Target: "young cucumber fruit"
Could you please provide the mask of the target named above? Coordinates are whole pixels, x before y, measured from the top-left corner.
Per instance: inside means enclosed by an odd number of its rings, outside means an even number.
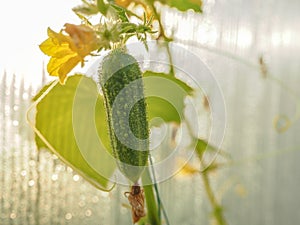
[[[109,127],[109,133],[114,156],[121,172],[134,183],[138,180],[142,173],[147,162],[149,150],[149,131],[146,110],[146,106],[144,94],[144,88],[142,78],[142,74],[138,64],[135,58],[127,53],[122,49],[115,49],[105,56],[100,66],[99,73],[99,82],[103,92],[106,111]]]

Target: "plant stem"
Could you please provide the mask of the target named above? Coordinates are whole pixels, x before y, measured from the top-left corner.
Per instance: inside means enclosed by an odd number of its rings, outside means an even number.
[[[150,158],[151,171],[153,175],[154,184],[153,184],[156,194],[157,201],[158,205],[158,216],[161,221],[161,210],[162,210],[164,217],[166,221],[166,225],[170,225],[170,223],[168,217],[168,216],[165,209],[164,204],[163,204],[161,199],[160,196],[157,183],[156,182],[156,178],[152,160],[151,156],[150,154],[149,160]]]
[[[209,179],[208,172],[209,171],[207,167],[204,163],[203,158],[203,154],[197,154],[199,159],[202,164],[202,167],[207,169],[199,173],[203,181],[205,191],[207,195],[212,208],[213,208],[213,215],[216,220],[218,225],[226,225],[229,223],[227,223],[223,214],[222,207],[218,202],[215,196]],[[188,122],[190,121],[186,121],[186,123],[188,131],[193,138],[197,139],[193,133],[193,131],[190,123]]]
[[[161,221],[160,221],[158,213],[157,204],[155,198],[153,185],[145,185],[144,187],[143,185],[146,200],[147,212],[148,219],[151,225],[161,225]],[[142,183],[147,184],[151,184],[152,182],[150,172],[148,168],[147,167],[145,171],[143,174],[142,179]]]
[[[161,15],[159,14],[154,6],[152,6],[152,7],[154,14],[158,21],[160,29],[160,35],[159,37],[163,38],[164,41],[166,41],[166,47],[167,53],[169,58],[170,68],[169,74],[174,76],[175,75],[174,71],[174,67],[171,53],[170,49],[169,44],[172,40],[172,38],[168,38],[165,33],[161,20]]]
[[[154,182],[153,183],[155,184],[153,184],[156,195],[156,199],[158,208],[158,216],[160,221],[161,219],[161,204],[158,188],[156,183],[156,179],[155,172],[153,166],[152,156],[150,154],[149,157],[149,161],[151,169],[151,171],[153,178]]]
[[[214,217],[219,225],[227,225],[227,223],[225,219],[222,211],[222,207],[219,205],[213,192],[207,172],[202,172],[200,173],[202,178],[205,190],[211,205],[213,209],[213,213]]]
[[[223,214],[221,205],[219,205],[212,189],[207,171],[204,171],[200,173],[200,174],[202,178],[205,190],[211,205],[213,209],[213,213],[214,217],[219,225],[227,225],[227,223],[225,219]],[[175,75],[172,57],[170,49],[169,44],[173,39],[166,36],[164,30],[161,20],[161,16],[157,11],[153,3],[154,2],[149,0],[147,1],[152,10],[155,17],[158,21],[160,30],[160,34],[158,38],[163,38],[163,40],[167,42],[166,47],[169,58],[170,65],[170,69],[169,74],[174,76]],[[189,123],[187,122],[189,133],[194,137],[192,130]],[[200,156],[200,161],[202,161],[202,156]],[[151,186],[151,191],[153,192],[152,188]]]
[[[154,1],[150,1],[148,0],[147,3],[150,7],[153,13],[155,18],[157,19],[159,26],[160,33],[158,39],[162,38],[165,42],[166,40],[166,47],[167,53],[169,58],[170,68],[169,74],[173,76],[175,75],[174,71],[174,67],[171,53],[169,45],[170,42],[173,41],[173,38],[170,38],[166,36],[163,25],[161,21],[161,17],[160,13],[158,13],[154,5]]]
[[[169,45],[169,41],[168,43],[167,41],[166,46],[169,59],[170,67],[169,74],[173,76],[175,76],[174,65],[173,66],[173,61]]]

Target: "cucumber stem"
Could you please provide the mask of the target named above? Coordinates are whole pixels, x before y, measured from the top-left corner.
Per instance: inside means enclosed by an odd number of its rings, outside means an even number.
[[[159,218],[157,204],[155,198],[153,185],[145,185],[144,187],[143,185],[146,200],[147,212],[147,216],[149,221],[151,225],[161,225],[161,222]],[[151,183],[151,177],[150,172],[148,168],[146,168],[142,176],[142,183],[147,184]]]
[[[170,225],[170,224],[167,213],[165,209],[164,205],[160,197],[160,196],[157,183],[156,180],[155,171],[154,169],[152,159],[150,154],[149,157],[149,161],[151,166],[151,170],[153,177],[154,183],[153,185],[156,193],[156,197],[158,205],[158,216],[161,221],[161,209],[163,213],[163,215],[166,221],[166,225]]]

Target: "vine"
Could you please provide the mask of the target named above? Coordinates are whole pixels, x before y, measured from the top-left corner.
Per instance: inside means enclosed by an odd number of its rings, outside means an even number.
[[[81,20],[81,24],[74,24],[66,23],[60,31],[56,32],[48,28],[48,38],[40,46],[41,51],[50,57],[47,69],[49,75],[58,77],[60,84],[56,81],[42,89],[35,99],[36,101],[30,109],[37,107],[36,124],[30,123],[37,135],[36,140],[39,148],[45,147],[60,157],[63,162],[72,167],[88,181],[99,189],[105,191],[112,190],[107,188],[109,181],[98,174],[85,163],[77,147],[72,150],[74,154],[67,155],[58,147],[65,148],[62,142],[67,140],[55,140],[61,137],[50,136],[55,132],[46,133],[51,121],[47,119],[46,106],[58,100],[50,93],[59,93],[69,101],[73,100],[76,93],[75,89],[82,79],[88,84],[86,89],[95,91],[98,112],[102,112],[105,99],[98,93],[95,83],[83,75],[69,76],[73,69],[78,65],[84,66],[88,56],[98,56],[102,51],[123,48],[130,39],[134,38],[143,43],[148,50],[147,40],[164,41],[170,67],[167,74],[146,71],[143,75],[151,73],[163,77],[169,77],[187,91],[187,96],[192,90],[187,84],[176,79],[170,43],[174,41],[174,37],[166,35],[161,15],[155,2],[173,7],[180,11],[194,10],[198,13],[202,13],[202,2],[191,0],[184,1],[162,0],[157,1],[147,0],[117,0],[113,1],[93,0],[81,0],[83,4],[72,9]],[[143,191],[136,187],[136,183],[132,186],[132,190],[126,194],[135,211],[142,211],[139,217],[133,217],[133,222],[156,224],[162,224],[163,217],[166,224],[170,224],[167,211],[161,199],[151,156],[149,153],[148,166],[140,177],[143,185]],[[227,225],[222,206],[217,200],[210,182],[209,171],[218,168],[215,164],[205,165],[203,155],[207,148],[217,150],[205,141],[193,135],[188,123],[190,137],[197,142],[196,150],[203,171],[197,171],[202,179],[205,191],[212,208],[214,218],[218,225]],[[268,78],[276,82],[283,87],[289,89],[268,72],[263,58],[259,59],[258,63],[251,63],[228,53],[194,43],[198,47],[236,60],[254,69],[260,70],[264,78]],[[168,115],[164,119],[168,122],[182,123],[176,118]],[[144,207],[143,195],[145,195],[147,211],[145,219],[143,211],[138,207]],[[68,117],[58,126],[66,126],[73,122]],[[100,118],[102,129],[107,129],[106,118]],[[62,111],[71,114],[72,107]],[[101,133],[106,141],[110,138]],[[76,144],[73,137],[68,141]],[[98,18],[98,22],[93,23],[93,18]],[[205,100],[206,106],[209,110],[209,103]],[[158,25],[158,29],[153,28],[156,22]],[[290,94],[294,97],[296,96],[290,89]],[[62,85],[69,91],[64,92]],[[73,131],[72,127],[68,127],[69,131]],[[285,123],[290,122],[285,117]],[[113,166],[111,174],[116,169]],[[295,119],[299,118],[298,111]],[[281,131],[287,128],[289,124],[282,129]],[[50,142],[57,141],[56,145]],[[280,117],[277,122],[284,119]]]

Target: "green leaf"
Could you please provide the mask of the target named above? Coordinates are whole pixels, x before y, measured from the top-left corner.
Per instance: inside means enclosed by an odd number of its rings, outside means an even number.
[[[121,20],[123,22],[129,22],[129,20],[126,14],[126,10],[123,8],[114,4],[110,4],[110,6],[114,11],[114,12],[117,16],[117,18]]]
[[[217,153],[226,158],[230,159],[231,157],[229,153],[218,148],[208,143],[206,140],[202,139],[196,139],[196,151],[199,158],[201,159],[205,151],[216,153]]]
[[[146,71],[143,76],[144,78],[145,93],[148,110],[148,115],[149,121],[157,117],[163,120],[156,120],[152,121],[151,125],[157,126],[161,125],[163,121],[166,122],[174,122],[179,124],[184,116],[183,114],[185,105],[184,102],[185,97],[193,94],[193,89],[182,81],[173,76],[166,74],[162,73],[158,73],[150,71]]]
[[[72,10],[76,13],[82,14],[88,16],[94,15],[99,13],[98,8],[96,4],[89,3],[87,2],[83,2],[86,3],[73,8]]]
[[[106,15],[108,9],[108,5],[103,2],[105,1],[101,0],[97,0],[97,6],[98,10],[101,14]]]
[[[190,9],[194,10],[196,12],[202,12],[202,0],[159,0],[161,3],[169,5],[170,7],[174,7],[181,11],[186,11]]]
[[[208,145],[207,141],[201,139],[197,139],[196,142],[196,149],[195,149],[198,156],[200,160],[201,160],[204,153],[207,149]],[[213,149],[215,148],[211,146],[212,150]]]
[[[203,156],[206,151],[214,152],[214,154],[216,154],[220,151],[217,148],[209,144],[206,140],[200,139],[196,139],[196,145],[195,149],[198,157],[201,162],[203,160]],[[204,169],[202,172],[203,172],[214,171],[212,170],[218,169],[219,165],[215,162],[213,162],[205,168]]]
[[[51,150],[62,160],[95,186],[99,188],[107,187],[108,183],[108,179],[112,174],[116,167],[113,158],[110,154],[111,150],[109,142],[108,131],[103,103],[103,99],[99,94],[96,84],[92,79],[81,75],[69,76],[65,85],[56,84],[50,91],[36,106],[36,127],[40,133],[47,141],[43,140],[36,134],[36,143],[39,149],[46,147]],[[37,100],[41,94],[49,88],[51,84],[44,87],[33,100]]]
[[[211,145],[205,140],[201,139],[197,139],[196,142],[196,152],[199,158],[201,159],[205,151],[209,151],[218,152],[218,149],[215,147]]]
[[[110,155],[111,151],[105,112],[103,101],[103,97],[99,95],[96,83],[90,78],[80,75],[75,75],[68,78],[65,85],[56,84],[52,90],[37,104],[36,121],[36,127],[41,134],[46,140],[48,144],[37,135],[36,142],[39,149],[44,147],[50,149],[66,163],[97,187],[106,187],[108,182],[107,178],[111,176],[116,167],[113,157]],[[148,71],[144,73],[145,93],[147,97],[148,113],[149,120],[159,116],[166,122],[171,122],[180,123],[183,116],[184,104],[184,98],[188,95],[192,95],[193,89],[180,80],[167,74]],[[33,100],[37,100],[49,87],[51,84],[44,87],[36,96]],[[157,121],[157,123],[151,124],[159,126],[163,121]],[[99,144],[99,137],[103,144]]]

